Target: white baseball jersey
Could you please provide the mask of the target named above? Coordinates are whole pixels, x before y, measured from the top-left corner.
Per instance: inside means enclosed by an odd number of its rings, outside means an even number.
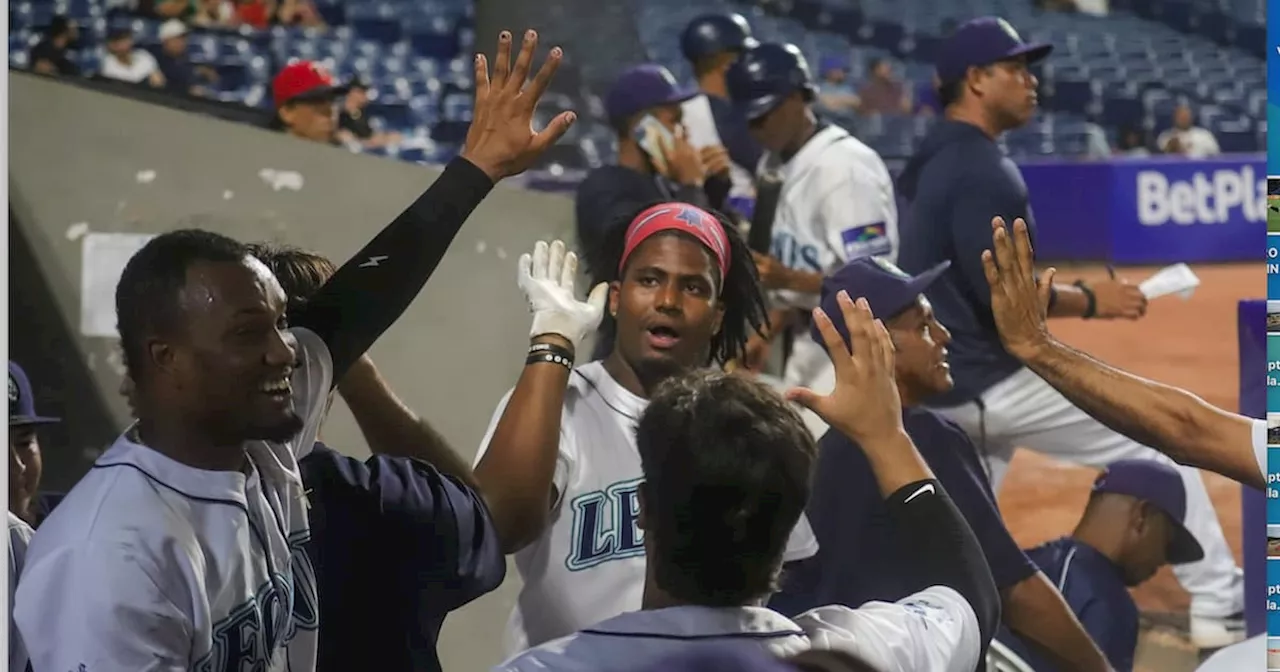
[[[895,260],[898,246],[898,216],[892,178],[879,154],[838,126],[830,125],[818,131],[782,168],[783,185],[772,228],[771,255],[789,268],[826,275],[853,259],[872,256]],[[797,336],[782,376],[788,385],[810,387],[821,393],[829,392],[835,380],[825,349],[804,333]],[[819,295],[780,290],[770,292],[770,301],[776,306],[811,309],[818,305]],[[761,171],[769,160],[768,155],[762,160]]]
[[[333,373],[328,350],[316,333],[293,328],[300,362],[292,378],[295,409],[306,427],[289,444],[248,443],[245,471],[203,471],[177,462],[141,444],[132,428],[119,438],[49,516],[31,544],[17,594],[15,618],[36,670],[109,672],[190,670],[200,672],[246,670],[306,672],[315,670],[318,621],[316,578],[303,547],[309,536],[305,498],[296,460],[312,448],[324,411]]]
[[[618,385],[598,360],[573,370],[566,393],[561,422],[559,451],[553,482],[559,497],[549,515],[548,527],[537,540],[514,556],[523,585],[510,621],[503,644],[508,655],[575,632],[600,621],[641,607],[645,577],[643,534],[637,526],[637,490],[644,477],[633,431],[648,401]],[[798,560],[817,553],[817,541],[804,518],[792,533],[785,559]],[[510,396],[509,391],[497,408],[475,461],[481,460]]]
[[[10,615],[9,640],[9,665],[7,669],[13,672],[24,672],[28,662],[27,652],[12,616],[17,584],[23,568],[28,547],[34,533],[30,525],[10,511],[8,517],[9,543],[9,564],[8,583]]]
[[[688,140],[695,149],[723,145],[709,100],[704,93],[685,101],[682,105],[682,122],[688,134]],[[741,166],[730,162],[730,177],[732,185],[729,196],[751,198],[755,195],[754,181],[750,172],[755,166]]]
[[[555,670],[559,672],[602,672],[637,669],[708,641],[753,643],[778,656],[791,656],[810,649],[841,650],[852,654],[880,672],[972,672],[977,666],[982,646],[976,614],[962,596],[951,588],[935,586],[893,603],[869,602],[856,609],[838,605],[815,608],[791,619],[764,607],[714,607],[684,606],[627,613],[523,653],[493,669],[508,672]]]

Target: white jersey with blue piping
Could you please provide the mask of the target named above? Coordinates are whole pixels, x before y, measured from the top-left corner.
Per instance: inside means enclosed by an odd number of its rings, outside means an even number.
[[[14,617],[29,652],[34,670],[192,670],[198,672],[251,669],[273,672],[315,671],[319,613],[315,573],[303,547],[309,537],[306,501],[297,461],[311,449],[324,416],[332,378],[332,361],[322,339],[307,329],[294,329],[299,363],[292,376],[293,403],[305,427],[289,443],[246,443],[247,463],[243,471],[205,471],[181,464],[140,443],[132,428],[117,440],[47,518],[30,545],[16,595]]]

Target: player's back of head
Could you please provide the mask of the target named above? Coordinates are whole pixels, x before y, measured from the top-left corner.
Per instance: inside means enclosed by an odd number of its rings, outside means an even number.
[[[125,364],[131,378],[137,382],[144,356],[143,350],[148,336],[176,329],[180,318],[179,295],[187,284],[188,269],[199,262],[240,263],[248,256],[247,247],[234,239],[212,232],[196,229],[183,229],[164,233],[153,238],[129,259],[122,272],[115,294],[118,324]]]
[[[705,369],[674,377],[658,387],[637,426],[637,447],[641,457],[645,481],[641,487],[642,515],[648,561],[658,587],[676,600],[708,606],[739,606],[774,593],[786,543],[808,499],[811,467],[816,455],[815,445],[799,414],[769,387],[745,377]]]

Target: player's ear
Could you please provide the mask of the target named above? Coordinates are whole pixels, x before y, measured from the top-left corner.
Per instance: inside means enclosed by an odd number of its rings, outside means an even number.
[[[172,372],[177,365],[178,353],[171,345],[158,338],[149,338],[146,342],[144,351],[152,366],[161,371]]]
[[[614,281],[609,284],[608,306],[608,310],[611,317],[616,318],[618,310],[621,281]]]

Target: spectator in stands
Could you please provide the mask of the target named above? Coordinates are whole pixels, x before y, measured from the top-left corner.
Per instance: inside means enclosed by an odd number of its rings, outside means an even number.
[[[281,0],[275,15],[275,23],[286,26],[292,26],[308,28],[326,28],[326,24],[311,0]]]
[[[911,100],[910,93],[895,74],[892,62],[885,58],[876,58],[871,61],[869,69],[870,78],[857,90],[860,103],[859,111],[863,114],[903,114],[911,112]]]
[[[1150,579],[1164,564],[1181,564],[1201,560],[1205,552],[1183,524],[1186,508],[1186,494],[1180,474],[1169,465],[1148,460],[1118,460],[1097,477],[1086,510],[1071,536],[1055,540],[1028,551],[1028,555],[1057,586],[1095,642],[1102,648],[1116,672],[1132,671],[1139,632],[1139,612],[1128,590]],[[1021,639],[1002,628],[998,637],[1036,670],[1054,669],[1046,664],[1039,652],[1027,646]]]
[[[317,142],[332,144],[336,141],[337,119],[337,99],[346,93],[346,87],[335,85],[331,75],[321,66],[311,61],[297,61],[288,65],[279,72],[273,81],[273,98],[277,114],[275,127],[297,137]]]
[[[194,12],[194,3],[190,0],[137,0],[134,13],[150,18],[162,20],[171,19],[188,19]]]
[[[831,57],[823,59],[821,66],[821,74],[823,81],[819,89],[818,101],[821,111],[838,116],[848,116],[857,112],[861,106],[859,97],[848,80],[848,74],[846,66],[841,60]]]
[[[239,0],[236,6],[236,12],[239,22],[258,29],[264,29],[270,26],[276,11],[276,5],[275,0]]]
[[[79,67],[68,58],[67,51],[75,43],[79,36],[77,23],[62,15],[54,16],[46,30],[44,37],[30,52],[30,67],[35,72],[47,75],[77,76],[81,73]]]
[[[156,53],[156,59],[159,70],[165,81],[165,88],[171,92],[197,96],[206,95],[209,91],[200,83],[216,81],[217,72],[206,66],[195,66],[191,63],[187,53],[187,27],[180,19],[170,19],[159,28],[160,47]]]
[[[33,527],[37,527],[54,503],[39,493],[44,461],[36,429],[42,426],[60,422],[60,419],[36,414],[33,391],[29,378],[21,366],[12,361],[8,362],[9,430],[10,445],[9,470],[9,511]]]
[[[1141,126],[1127,125],[1120,128],[1115,154],[1119,156],[1136,157],[1145,157],[1150,156],[1146,131]]]
[[[240,21],[235,5],[231,0],[198,0],[193,14],[190,21],[193,25],[205,28],[231,28],[239,25]]]
[[[128,28],[113,29],[108,36],[106,45],[107,53],[103,58],[99,74],[105,78],[135,84],[144,84],[153,88],[163,88],[166,82],[155,57],[149,52],[135,46],[132,33]]]
[[[1192,158],[1199,158],[1221,154],[1217,140],[1209,130],[1195,125],[1192,111],[1186,103],[1182,103],[1175,109],[1173,128],[1166,130],[1157,138],[1157,145],[1161,152],[1168,154],[1179,154]]]
[[[369,102],[368,91],[368,84],[359,79],[354,79],[349,85],[341,106],[338,119],[338,139],[349,146],[353,145],[363,148],[376,148],[399,143],[402,138],[399,133],[375,131],[364,113]]]

